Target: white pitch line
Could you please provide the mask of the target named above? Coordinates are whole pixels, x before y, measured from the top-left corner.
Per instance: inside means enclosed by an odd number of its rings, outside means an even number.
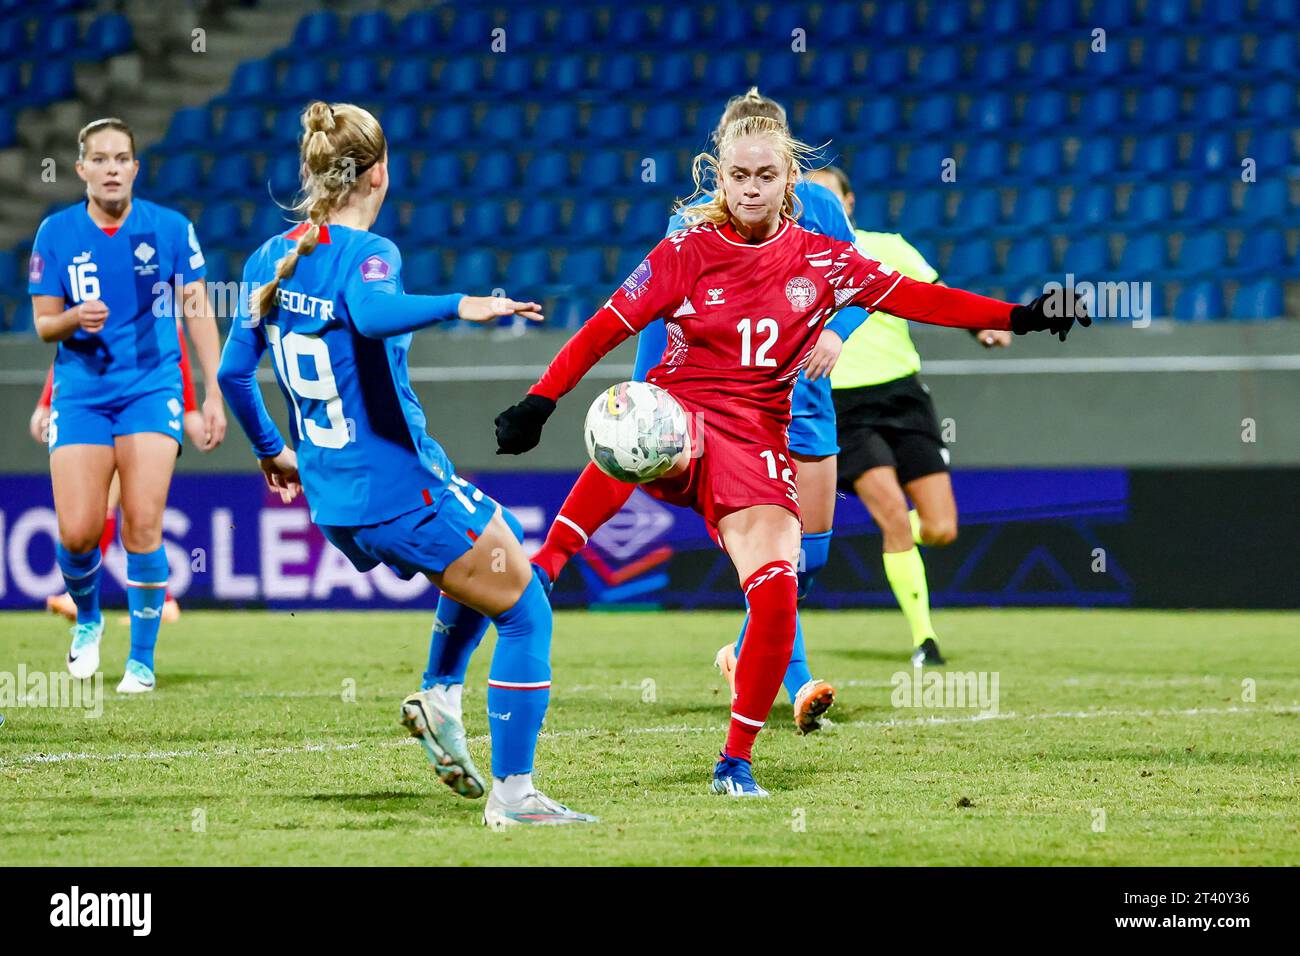
[[[1300,714],[1300,705],[1273,707],[1192,708],[1179,710],[1104,710],[1053,712],[1034,714],[1001,713],[993,714],[965,714],[948,717],[931,715],[918,717],[832,723],[832,727],[865,729],[886,727],[976,723],[988,720],[1040,720],[1145,717],[1215,716],[1247,713],[1280,714]],[[388,748],[414,743],[412,737],[399,740],[387,740],[367,745],[359,742],[344,744],[327,743],[246,750],[231,748],[106,753],[68,752],[56,754],[28,754],[0,761],[0,769],[8,767],[72,762],[161,761],[191,757],[262,756],[313,753],[332,753],[359,749],[365,746]],[[721,733],[726,729],[724,725],[707,726],[667,725],[614,730],[592,727],[541,733],[541,739],[553,739],[600,735],[614,736],[652,734]],[[490,741],[486,734],[468,738],[477,744]]]

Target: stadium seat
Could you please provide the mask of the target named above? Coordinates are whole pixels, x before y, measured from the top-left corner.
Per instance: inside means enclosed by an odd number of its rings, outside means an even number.
[[[607,278],[604,266],[604,256],[601,249],[594,247],[572,248],[565,257],[559,278],[563,282],[581,285],[601,284]]]
[[[479,155],[470,175],[471,181],[476,189],[484,193],[492,193],[507,189],[514,183],[516,176],[516,167],[513,151],[486,152]]]
[[[413,167],[413,157],[409,151],[397,152],[390,151],[388,158],[389,189],[391,194],[395,196],[409,195],[414,189],[414,183],[415,175]]]
[[[1033,52],[1031,71],[1036,83],[1047,85],[1058,82],[1064,78],[1071,68],[1070,48],[1064,42],[1049,42],[1037,46]],[[1063,5],[1072,1],[1063,0]]]
[[[867,231],[888,231],[892,225],[889,214],[889,204],[887,194],[881,190],[871,189],[855,190],[856,203],[853,217],[856,224]]]
[[[952,85],[959,77],[961,64],[958,49],[950,44],[929,49],[923,56],[918,71],[918,77],[925,85],[944,87]]]
[[[865,76],[860,78],[869,82],[873,87],[883,89],[893,88],[900,84],[906,75],[907,67],[904,51],[896,48],[885,47],[872,49],[867,55]]]
[[[416,244],[442,245],[447,235],[451,230],[452,218],[450,203],[443,198],[417,203],[412,209],[405,231],[407,239]]]
[[[1031,142],[1021,152],[1019,162],[1019,171],[1023,177],[1034,180],[1042,180],[1055,178],[1061,170],[1061,149],[1059,141],[1051,139],[1039,139]]]
[[[27,52],[29,45],[27,21],[23,18],[16,17],[10,18],[0,18],[0,59],[8,61],[17,57]]]
[[[469,244],[495,245],[499,243],[501,237],[505,232],[505,212],[503,204],[490,201],[479,201],[471,204],[467,207],[459,233],[461,240]]]
[[[639,72],[636,58],[628,54],[619,54],[603,58],[597,71],[597,89],[613,94],[622,94],[637,87],[639,82]]]
[[[1163,84],[1144,88],[1137,97],[1137,112],[1133,120],[1143,128],[1154,126],[1167,126],[1178,119],[1180,95],[1178,89],[1168,84]]]
[[[1263,273],[1273,273],[1283,271],[1288,257],[1285,237],[1280,229],[1264,229],[1246,233],[1236,255],[1233,268],[1234,275],[1253,276]]]
[[[564,188],[568,183],[568,163],[566,155],[556,152],[537,154],[529,163],[526,173],[526,178],[532,189],[541,190]]]
[[[1179,252],[1176,274],[1189,278],[1208,273],[1220,273],[1225,269],[1227,262],[1227,248],[1223,232],[1214,231],[1185,236]]]
[[[264,134],[264,112],[259,107],[241,107],[227,110],[221,129],[221,143],[224,148],[239,148],[254,147],[260,144]]]
[[[1185,62],[1185,43],[1181,36],[1166,36],[1157,37],[1151,36],[1146,38],[1144,51],[1140,62],[1143,68],[1156,76],[1165,77],[1176,77],[1182,72]]]
[[[693,82],[695,66],[691,55],[681,51],[675,51],[655,59],[650,81],[661,92],[669,93],[681,91]]]
[[[1035,235],[1015,245],[1008,256],[1004,271],[1009,284],[1016,285],[1043,281],[1053,270],[1053,252],[1050,240],[1041,235]]]
[[[1073,229],[1088,230],[1106,226],[1114,217],[1114,190],[1110,186],[1094,183],[1075,190],[1071,199],[1068,215],[1068,222]],[[1041,224],[1046,225],[1050,220],[1050,210],[1048,219]],[[1051,191],[1042,186],[1045,191]]]
[[[428,127],[427,137],[438,149],[459,148],[461,144],[471,136],[471,126],[472,112],[467,104],[442,103],[431,118]]]
[[[619,103],[608,103],[593,108],[584,127],[584,133],[589,139],[613,145],[619,144],[629,136],[629,111]]]
[[[977,142],[967,154],[962,164],[960,174],[966,177],[968,181],[992,182],[1000,179],[1004,172],[1006,161],[1006,144],[989,138]]]
[[[72,63],[68,60],[57,60],[43,64],[40,70],[34,72],[32,81],[28,88],[27,99],[30,104],[39,105],[72,98],[75,94],[75,81]]]
[[[540,288],[551,281],[550,257],[548,250],[541,248],[534,248],[521,251],[512,256],[506,271],[513,291],[518,295],[536,296]]]
[[[1274,278],[1264,277],[1241,285],[1234,296],[1230,318],[1238,320],[1249,320],[1279,318],[1285,315],[1284,295],[1281,282]]]
[[[385,136],[390,145],[403,148],[418,140],[422,136],[420,109],[416,104],[397,102],[385,109],[381,117]]]
[[[194,154],[181,154],[167,158],[159,168],[150,189],[152,195],[160,199],[170,199],[189,195],[202,186],[202,169],[199,157]]]
[[[1012,112],[1010,99],[1006,92],[995,90],[983,92],[973,103],[968,116],[968,124],[978,130],[992,133],[1000,131],[1009,124]]]
[[[1272,222],[1281,222],[1292,217],[1288,197],[1288,183],[1281,178],[1272,177],[1264,181],[1248,184],[1244,191],[1239,215],[1242,220],[1253,225]]]
[[[1131,281],[1136,277],[1149,278],[1165,268],[1167,260],[1164,233],[1149,233],[1130,237],[1125,244],[1118,263],[1118,268],[1126,281]]]
[[[847,129],[847,123],[844,100],[832,98],[823,98],[810,103],[798,127],[804,135],[812,141],[820,142],[830,139],[838,132]]]
[[[375,221],[370,227],[370,231],[377,235],[388,237],[399,235],[401,231],[398,208],[396,203],[385,203],[380,209]]]
[[[1189,186],[1182,212],[1182,218],[1196,223],[1219,224],[1231,214],[1227,184],[1221,181],[1200,179],[1193,181]]]
[[[626,185],[623,169],[623,159],[620,153],[614,150],[601,150],[587,153],[581,164],[578,180],[584,190],[597,191],[608,191]]]
[[[954,98],[949,95],[940,93],[927,96],[919,100],[911,111],[911,129],[922,134],[935,134],[947,132],[954,124],[955,112]],[[834,125],[829,125],[823,129],[826,134],[833,134],[838,127]],[[822,105],[834,101],[820,101]]]
[[[640,133],[643,138],[653,141],[676,140],[683,134],[684,119],[681,107],[678,103],[671,101],[661,101],[653,104],[647,108],[641,122]]]
[[[229,155],[223,155],[214,160],[210,169],[204,189],[208,197],[215,199],[226,197],[233,199],[245,197],[251,193],[261,196],[265,190],[265,181],[257,176],[252,158],[248,153],[233,153]]]
[[[945,197],[946,193],[941,189],[924,190],[914,189],[907,193],[900,216],[900,231],[905,235],[916,233],[928,233],[938,230],[944,222]]]
[[[402,271],[404,287],[416,294],[431,294],[437,290],[443,281],[442,264],[442,253],[435,249],[421,248],[404,257]]]
[[[1296,34],[1289,32],[1282,32],[1269,35],[1261,39],[1256,51],[1254,66],[1260,72],[1272,74],[1293,74],[1297,60]]]
[[[1034,91],[1027,99],[1020,121],[1022,125],[1032,128],[1051,129],[1059,127],[1067,122],[1068,114],[1068,105],[1064,94],[1058,90],[1045,89]]]
[[[1108,271],[1109,257],[1105,238],[1098,235],[1086,235],[1073,240],[1067,247],[1062,257],[1061,270],[1089,278],[1099,277]]]
[[[211,112],[205,107],[186,107],[175,111],[161,145],[168,151],[179,151],[191,149],[201,149],[211,146],[214,138]]]
[[[667,206],[658,200],[642,199],[631,204],[624,218],[620,237],[624,243],[647,243],[656,242],[663,236],[669,213]]]
[[[995,251],[992,242],[979,238],[964,242],[955,243],[942,274],[951,277],[951,284],[963,285],[986,281],[988,276],[997,272]]]
[[[1226,312],[1222,290],[1218,282],[1203,280],[1188,285],[1180,292],[1175,301],[1173,312],[1174,318],[1184,321],[1204,321],[1222,318]]]
[[[519,242],[535,243],[549,242],[558,232],[560,219],[558,207],[553,200],[541,199],[524,204],[515,227],[515,237]]]
[[[267,204],[257,208],[253,215],[247,232],[250,244],[259,245],[271,237],[289,231],[290,227],[291,213],[272,204]]]
[[[391,17],[383,9],[361,13],[353,17],[348,26],[346,43],[349,48],[360,53],[386,49],[393,40],[394,32]]]
[[[287,50],[299,57],[316,52],[332,50],[338,46],[340,39],[340,21],[338,15],[331,11],[320,11],[305,15],[297,24]]]
[[[1077,4],[1072,0],[1044,0],[1039,4],[1034,25],[1040,30],[1047,33],[1059,33],[1067,31],[1075,26],[1075,8]]]
[[[1164,182],[1155,182],[1138,186],[1131,193],[1128,204],[1126,218],[1135,227],[1159,226],[1164,223],[1172,216],[1172,200],[1169,188]]]
[[[365,57],[354,57],[341,62],[333,94],[338,99],[351,102],[368,100],[379,87],[379,71],[375,61]]]
[[[1083,141],[1080,145],[1071,170],[1072,176],[1087,183],[1109,178],[1119,164],[1117,144],[1115,140],[1110,138],[1096,138]]]
[[[569,54],[557,58],[550,63],[548,78],[548,84],[554,92],[569,95],[585,86],[586,64],[585,58],[577,54]]]
[[[951,156],[944,146],[933,142],[923,140],[913,145],[905,161],[905,177],[913,183],[925,185],[933,184],[942,173],[945,161]]]
[[[460,158],[453,153],[437,152],[426,157],[419,170],[418,187],[421,192],[433,194],[448,193],[461,188],[465,182]]]
[[[1000,198],[996,189],[985,188],[964,191],[959,202],[956,214],[946,228],[953,233],[983,233],[997,226],[1000,219]]]
[[[72,16],[57,16],[52,18],[39,20],[33,45],[41,51],[42,56],[53,59],[67,57],[76,53],[80,44],[80,29],[76,18]]]
[[[516,142],[524,137],[524,115],[522,107],[516,104],[505,103],[492,106],[484,110],[475,133],[482,139],[499,141],[506,143]]]
[[[1113,87],[1102,87],[1085,91],[1078,114],[1078,121],[1091,129],[1106,131],[1120,121],[1122,113],[1122,98],[1119,90]]]
[[[1285,81],[1276,81],[1253,90],[1250,102],[1250,111],[1255,118],[1266,120],[1279,120],[1296,112],[1296,88],[1293,82]]]
[[[1212,75],[1229,76],[1238,68],[1240,57],[1240,37],[1233,32],[1208,38],[1202,44],[1198,64],[1201,70]]]
[[[323,61],[315,59],[304,59],[297,62],[287,64],[280,77],[276,89],[276,96],[283,102],[304,104],[319,97],[321,90],[328,88],[328,80]]]
[[[401,22],[394,34],[398,48],[406,52],[424,55],[441,45],[440,28],[438,22],[438,13],[431,9],[417,9],[408,14]]]
[[[1193,114],[1199,122],[1220,125],[1236,120],[1238,112],[1238,97],[1236,87],[1230,84],[1214,84],[1203,88],[1198,92],[1193,109]]]
[[[606,203],[579,202],[576,207],[567,232],[575,241],[583,243],[601,243],[608,241],[613,231],[613,220],[611,206]]]
[[[569,103],[547,103],[537,112],[530,129],[530,136],[542,143],[566,143],[577,135],[578,115],[576,107]]]
[[[86,57],[92,60],[101,61],[130,51],[134,44],[133,31],[129,20],[121,13],[109,13],[96,18],[87,28],[84,43]]]
[[[1135,145],[1133,161],[1134,171],[1147,177],[1162,178],[1175,166],[1176,150],[1174,140],[1168,133],[1141,138]]]
[[[900,126],[898,100],[893,97],[871,97],[864,103],[858,118],[858,126],[861,133],[867,136],[882,136],[890,134]]]
[[[396,60],[390,69],[386,82],[386,90],[389,95],[396,98],[423,99],[430,88],[432,80],[430,62],[420,57],[414,57]]]
[[[299,190],[301,184],[300,169],[300,161],[298,155],[279,155],[268,161],[264,177],[267,182],[271,195],[280,202],[285,202]]]
[[[457,97],[469,97],[478,91],[482,81],[482,72],[480,60],[476,57],[459,57],[444,64],[437,77],[438,89],[442,94]]]
[[[607,48],[620,49],[654,42],[655,38],[651,20],[646,10],[640,7],[622,8],[610,17],[609,26],[603,39]],[[510,28],[512,33],[518,33],[517,14],[512,14]]]
[[[524,57],[509,57],[495,59],[491,79],[491,87],[497,95],[511,95],[525,93],[533,87],[534,80],[531,60]]]
[[[480,249],[469,249],[457,255],[449,277],[451,282],[459,288],[488,291],[496,285],[497,276],[496,254],[488,250]]]
[[[275,85],[273,64],[270,59],[241,62],[235,69],[224,101],[239,104],[267,99],[271,95]]]

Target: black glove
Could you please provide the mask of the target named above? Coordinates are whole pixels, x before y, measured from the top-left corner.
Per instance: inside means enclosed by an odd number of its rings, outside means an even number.
[[[1087,327],[1092,324],[1080,295],[1075,292],[1073,303],[1066,303],[1063,289],[1056,292],[1041,294],[1028,305],[1015,305],[1011,313],[1011,329],[1017,336],[1036,331],[1049,331],[1055,333],[1063,343],[1077,319],[1080,326]]]
[[[520,402],[503,411],[494,420],[498,445],[497,454],[522,454],[536,447],[539,443],[543,426],[556,407],[556,402],[539,395],[529,394]]]

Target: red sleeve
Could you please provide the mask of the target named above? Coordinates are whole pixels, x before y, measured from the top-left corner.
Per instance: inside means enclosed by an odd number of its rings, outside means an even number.
[[[183,332],[178,326],[178,335],[180,346],[180,356],[179,367],[182,379],[184,411],[187,413],[198,410],[194,385],[186,340]]]
[[[51,365],[47,372],[42,392],[37,406],[48,408],[51,406],[52,400],[53,365]]]
[[[683,272],[680,246],[671,237],[660,242],[606,302],[564,346],[539,380],[528,392],[556,401],[576,386],[590,369],[615,347],[642,329],[662,314],[671,314],[670,305],[675,308],[683,296],[681,279]]]
[[[981,330],[1010,330],[1012,304],[956,288],[940,286],[911,279],[864,255],[850,245],[851,254],[843,289],[852,293],[841,305],[856,305],[868,310],[878,309],[909,320],[944,326]]]

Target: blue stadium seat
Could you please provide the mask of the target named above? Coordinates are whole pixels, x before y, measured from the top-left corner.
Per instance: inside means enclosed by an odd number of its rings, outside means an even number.
[[[19,100],[23,84],[20,66],[18,62],[2,62],[0,66],[0,96],[7,102],[16,105]]]
[[[567,233],[580,243],[602,243],[608,241],[614,231],[612,209],[608,203],[581,202],[576,205]]]
[[[252,147],[260,144],[264,134],[264,111],[257,107],[240,107],[228,110],[222,124],[220,141],[223,149]]]
[[[1165,268],[1167,261],[1165,238],[1164,233],[1149,233],[1131,237],[1126,242],[1118,263],[1118,268],[1127,282],[1139,277],[1148,279]]]
[[[1079,237],[1070,242],[1062,256],[1061,269],[1066,272],[1072,272],[1077,275],[1090,278],[1102,275],[1109,269],[1109,254],[1105,237],[1093,234]]]
[[[1233,272],[1238,275],[1249,276],[1281,271],[1285,268],[1287,257],[1286,239],[1280,229],[1264,229],[1249,232],[1245,235],[1234,262]]]
[[[840,41],[853,37],[862,29],[860,14],[861,5],[850,0],[842,0],[839,2],[822,4],[820,20],[817,25],[818,35]]]
[[[588,285],[602,283],[607,279],[603,251],[595,247],[580,247],[570,249],[566,254],[559,277],[562,281],[573,284]]]
[[[452,215],[450,203],[444,199],[435,199],[417,203],[413,208],[406,227],[406,237],[408,241],[416,244],[423,243],[439,246],[445,243],[447,234],[451,231]]]
[[[27,100],[33,104],[43,104],[73,98],[76,94],[72,62],[68,60],[57,60],[43,64],[40,70],[36,70],[28,90]]]
[[[525,57],[506,57],[494,60],[494,68],[492,74],[492,87],[499,94],[519,94],[530,90],[533,85],[533,61]]]
[[[1086,181],[1108,178],[1115,170],[1119,164],[1118,147],[1115,139],[1100,137],[1083,141],[1080,145],[1071,171],[1073,175]]]
[[[578,179],[584,190],[604,191],[626,186],[626,181],[623,172],[623,163],[621,154],[614,150],[601,150],[588,153],[583,159]]]
[[[593,108],[587,119],[584,129],[586,136],[592,140],[614,144],[620,144],[629,134],[629,111],[622,103],[606,103]]]
[[[248,235],[250,239],[250,243],[259,245],[270,237],[288,232],[291,227],[290,221],[291,213],[272,204],[267,204],[256,209],[249,224]]]
[[[1082,230],[1098,228],[1108,224],[1114,217],[1114,189],[1108,185],[1092,183],[1077,189],[1072,196],[1067,220],[1072,228]]]
[[[542,143],[566,143],[577,135],[578,115],[575,104],[564,102],[546,103],[536,114],[531,129],[531,136]]]
[[[1133,19],[1132,0],[1096,0],[1089,22],[1094,23],[1110,32],[1119,27],[1129,26]]]
[[[1086,91],[1083,96],[1078,116],[1078,122],[1092,129],[1106,131],[1120,121],[1122,114],[1122,98],[1119,90],[1113,87],[1101,87]]]
[[[704,82],[717,91],[728,93],[743,86],[747,80],[744,54],[738,51],[726,51],[717,54],[710,58],[708,67],[703,76]]]
[[[391,67],[386,80],[386,91],[390,97],[399,98],[424,99],[430,88],[432,82],[430,61],[418,56],[396,60]]]
[[[523,108],[516,104],[508,103],[504,104],[493,104],[483,111],[481,120],[476,131],[480,138],[502,142],[516,142],[523,138],[525,125]]]
[[[447,32],[447,39],[452,49],[486,49],[491,39],[492,23],[488,12],[483,9],[459,4],[455,9],[455,16]]]
[[[468,244],[480,243],[490,245],[498,244],[506,229],[506,218],[503,204],[490,201],[481,201],[470,204],[466,210],[460,232],[461,239]]]
[[[406,196],[414,190],[415,177],[412,152],[406,151],[396,152],[389,150],[387,166],[390,183],[389,188],[391,196]],[[391,201],[388,205],[394,205]]]
[[[809,104],[799,128],[812,141],[820,142],[829,139],[846,130],[847,124],[844,100],[837,98],[824,98],[815,100]]]
[[[214,137],[211,113],[207,107],[197,106],[178,109],[173,115],[161,146],[170,151],[178,151],[190,149],[202,149],[211,147]]]
[[[997,90],[982,92],[972,103],[967,121],[975,129],[988,132],[997,132],[1009,125],[1012,111],[1010,98],[1006,92]]]
[[[792,57],[788,51],[778,51],[762,58],[756,74],[762,80],[763,88],[782,92],[797,84],[797,59],[801,65],[811,58],[806,56]],[[840,63],[847,76],[848,62],[834,55],[843,51],[830,50],[816,56],[816,65]]]
[[[388,47],[394,36],[393,23],[388,13],[382,10],[376,10],[361,13],[353,17],[348,26],[347,45],[354,51],[368,53],[378,52]]]
[[[541,199],[524,204],[520,212],[519,218],[515,225],[515,236],[518,241],[527,243],[544,242],[551,240],[559,231],[560,216],[557,204],[553,200]]]
[[[428,138],[441,149],[458,148],[470,137],[472,112],[467,104],[445,104],[441,103],[428,124]]]
[[[340,39],[340,21],[338,15],[331,11],[321,11],[305,15],[298,23],[287,50],[297,56],[328,51],[338,46]]]
[[[905,175],[911,182],[926,185],[936,183],[943,170],[943,164],[950,154],[942,144],[922,140],[913,145],[905,162]]]
[[[855,190],[856,205],[854,211],[854,221],[860,227],[869,231],[888,231],[892,224],[890,220],[888,196],[884,191],[873,189]]]
[[[399,48],[408,52],[424,55],[440,46],[440,27],[438,21],[439,13],[431,9],[418,9],[408,14],[401,22],[395,32],[396,42]]]
[[[229,102],[240,103],[263,100],[271,96],[275,86],[274,67],[270,59],[243,61],[235,68],[227,94],[224,99]]]
[[[381,118],[385,137],[391,146],[403,148],[422,137],[421,121],[421,108],[415,104],[396,102],[384,109]]]
[[[713,14],[708,25],[707,38],[719,48],[728,49],[748,44],[753,37],[756,28],[750,19],[750,8],[741,6],[725,9],[719,6],[713,8]]]
[[[944,269],[944,276],[951,276],[951,284],[963,285],[972,280],[983,281],[991,274],[997,272],[995,251],[991,241],[976,238],[965,242],[955,243]]]
[[[370,231],[375,234],[386,237],[393,237],[401,233],[398,207],[396,203],[389,202],[381,207],[375,221],[370,227]]]
[[[1201,321],[1222,318],[1226,312],[1222,290],[1217,282],[1204,280],[1185,286],[1175,300],[1173,312],[1174,318],[1185,321]]]
[[[549,72],[543,74],[547,77],[547,84],[553,91],[564,94],[571,94],[585,85],[586,61],[580,54],[568,54],[556,58],[550,63]]]
[[[1059,141],[1050,139],[1039,139],[1030,143],[1021,150],[1018,169],[1023,177],[1040,180],[1055,178],[1061,172],[1061,145]]]
[[[655,199],[642,199],[631,203],[623,222],[621,239],[626,243],[648,243],[657,242],[663,236],[670,211],[667,204]]]
[[[955,105],[953,96],[941,93],[927,96],[919,100],[911,112],[911,125],[913,130],[925,134],[942,133],[947,131],[954,125],[955,115]],[[831,126],[822,131],[829,135],[835,132],[836,127]],[[821,101],[824,103],[833,101]]]
[[[340,65],[333,95],[343,101],[363,101],[371,99],[375,91],[380,87],[378,66],[374,60],[364,56],[355,56],[344,61]]]
[[[764,45],[790,48],[794,29],[803,29],[806,33],[810,26],[807,12],[793,5],[782,5],[773,7],[761,29],[761,35]]]
[[[277,85],[276,94],[280,100],[295,103],[306,103],[319,97],[322,90],[328,87],[328,80],[323,61],[309,58],[287,65],[281,76]]]
[[[512,288],[519,295],[535,296],[539,294],[537,290],[551,281],[550,256],[548,250],[541,248],[531,248],[519,252],[512,256],[506,271]]]
[[[593,11],[579,6],[569,6],[563,13],[555,29],[555,37],[570,49],[579,48],[594,41],[596,36],[596,27],[593,17]]]
[[[673,101],[660,101],[648,106],[642,118],[640,132],[642,138],[653,141],[664,140],[676,140],[683,134],[684,118],[681,105]]]
[[[256,174],[252,157],[246,153],[222,153],[212,163],[204,189],[207,195],[213,198],[227,197],[234,198],[247,197],[251,192],[260,196],[266,187]]]
[[[486,294],[494,287],[497,277],[496,255],[489,250],[479,249],[464,250],[457,255],[450,276],[451,282],[459,288],[477,291],[481,294]]]
[[[863,134],[874,137],[893,133],[900,125],[898,102],[895,97],[871,97],[863,105],[858,118],[858,128]]]
[[[1292,115],[1296,112],[1296,88],[1293,82],[1285,81],[1275,81],[1253,91],[1250,104],[1250,110],[1253,116],[1267,120],[1279,120]]]
[[[1127,210],[1127,219],[1134,227],[1157,226],[1165,223],[1172,216],[1172,199],[1168,185],[1163,182],[1152,182],[1135,187],[1129,198]]]
[[[133,31],[129,20],[121,13],[109,13],[96,18],[87,28],[84,44],[87,57],[92,60],[101,61],[128,52],[134,45]]]
[[[946,193],[943,189],[913,189],[906,194],[900,217],[900,231],[905,235],[916,233],[926,233],[936,231],[943,225]]]
[[[958,49],[951,44],[930,48],[922,57],[918,71],[918,78],[923,84],[931,86],[948,86],[956,82],[960,76],[961,66]]]
[[[1191,14],[1187,0],[1163,0],[1159,3],[1148,3],[1145,10],[1144,25],[1166,29],[1177,30],[1182,29],[1191,18]]]
[[[153,196],[162,200],[191,195],[202,187],[202,169],[199,157],[195,154],[179,154],[166,159],[156,173],[150,191]]]
[[[1164,176],[1175,164],[1176,150],[1173,138],[1167,134],[1157,134],[1140,139],[1135,146],[1133,161],[1134,170],[1141,174],[1158,178]]]
[[[442,93],[457,97],[469,97],[477,92],[482,82],[481,61],[476,57],[460,57],[449,61],[444,65],[438,77],[438,87]]]
[[[671,7],[665,14],[661,28],[663,44],[667,47],[672,47],[693,44],[697,39],[697,31],[698,27],[696,13],[689,5]]]
[[[654,42],[655,38],[652,22],[644,8],[634,6],[621,9],[612,13],[607,31],[604,37],[604,42],[607,48],[620,49]],[[515,16],[511,16],[510,29],[513,34],[516,30]]]
[[[568,183],[568,161],[565,155],[555,152],[536,154],[527,166],[526,179],[534,190],[541,190],[564,188]]]
[[[1004,271],[1009,283],[1015,285],[1037,281],[1041,282],[1053,272],[1053,254],[1051,241],[1045,235],[1033,235],[1015,245],[1008,256]]]
[[[1266,180],[1247,185],[1243,192],[1241,208],[1239,214],[1241,219],[1252,225],[1270,222],[1281,222],[1292,217],[1288,194],[1288,183],[1281,178],[1272,177]],[[1226,187],[1221,185],[1226,195]]]
[[[517,173],[513,151],[497,151],[479,154],[470,176],[470,181],[475,189],[487,193],[502,191],[509,188],[514,183]]]
[[[1183,219],[1195,222],[1211,222],[1217,224],[1231,215],[1227,190],[1227,183],[1213,179],[1195,179],[1188,187],[1186,201],[1183,205]]]
[[[1185,236],[1179,251],[1177,272],[1188,277],[1209,274],[1221,274],[1225,271],[1227,263],[1227,247],[1223,232],[1214,231]]]
[[[1075,10],[1076,5],[1075,0],[1044,0],[1039,4],[1034,24],[1039,30],[1048,33],[1055,33],[1068,31],[1076,25]]]
[[[579,295],[559,297],[548,308],[546,315],[546,327],[570,330],[575,330],[581,327],[591,315],[591,299]]]
[[[76,18],[72,16],[57,16],[50,19],[42,19],[38,21],[34,44],[35,48],[40,50],[42,57],[59,58],[70,56],[76,52],[80,44],[80,30]]]
[[[1282,283],[1275,278],[1263,277],[1240,286],[1233,300],[1231,318],[1238,320],[1247,320],[1277,318],[1285,316],[1285,309]]]
[[[1201,89],[1196,96],[1193,114],[1199,123],[1220,125],[1236,120],[1238,112],[1238,96],[1236,87],[1230,84],[1212,84]]]
[[[1208,37],[1202,42],[1199,59],[1199,65],[1202,70],[1211,74],[1226,76],[1230,75],[1238,68],[1240,59],[1240,38],[1235,32]]]
[[[404,256],[403,261],[402,274],[405,287],[416,294],[430,294],[441,285],[443,277],[442,266],[442,253],[436,249],[419,248]]]
[[[956,213],[947,229],[954,233],[984,233],[998,225],[1000,218],[1000,198],[996,189],[990,188],[963,191]]]
[[[869,51],[866,62],[865,75],[857,78],[868,81],[873,87],[881,89],[893,88],[902,82],[907,72],[906,58],[903,50],[891,47],[876,47]]]
[[[278,155],[268,161],[263,178],[268,182],[271,195],[280,202],[288,202],[292,196],[298,192],[301,184],[300,173],[300,161],[298,155]]]
[[[913,6],[903,0],[888,0],[875,5],[873,13],[868,15],[868,29],[870,34],[887,39],[900,39],[907,36],[913,29]]]
[[[1006,168],[1006,143],[991,139],[981,139],[971,148],[964,159],[960,174],[967,177],[967,181],[973,180],[988,182],[1001,178]]]
[[[1167,36],[1151,36],[1146,39],[1144,51],[1140,63],[1141,67],[1148,72],[1157,76],[1173,77],[1179,75],[1184,69],[1186,57],[1186,47],[1182,36]]]
[[[0,19],[0,59],[9,60],[27,52],[29,45],[27,19],[18,17]]]
[[[460,158],[454,153],[438,151],[426,156],[420,168],[416,182],[418,192],[425,194],[434,195],[453,192],[461,188],[465,182],[463,167]]]
[[[930,35],[947,38],[963,36],[967,29],[967,4],[961,0],[943,0],[930,5],[929,15],[924,26],[925,31]]]
[[[896,166],[896,151],[890,144],[882,142],[873,142],[856,153],[851,162],[845,162],[851,177],[859,186],[859,191],[866,188],[867,184],[877,184],[882,188],[896,188],[894,181]]]
[[[1220,130],[1209,130],[1198,135],[1193,146],[1191,158],[1194,166],[1209,173],[1219,172],[1228,167],[1237,167],[1238,159],[1232,137],[1227,132]]]
[[[597,88],[617,95],[633,89],[639,84],[639,72],[636,58],[629,54],[624,53],[602,58],[597,73]]]
[[[693,82],[695,67],[691,55],[681,51],[675,51],[655,59],[652,74],[652,84],[662,92],[675,92],[684,89]]]
[[[1272,74],[1293,74],[1297,60],[1296,38],[1293,32],[1281,32],[1262,37],[1257,48],[1254,63],[1257,70]]]
[[[1069,46],[1062,42],[1048,42],[1035,47],[1032,57],[1032,74],[1038,84],[1049,85],[1065,78],[1072,68],[1072,60]]]
[[[1178,89],[1170,85],[1163,84],[1147,87],[1140,92],[1137,102],[1137,111],[1133,121],[1145,130],[1155,126],[1167,126],[1178,118],[1180,110],[1180,95]]]

